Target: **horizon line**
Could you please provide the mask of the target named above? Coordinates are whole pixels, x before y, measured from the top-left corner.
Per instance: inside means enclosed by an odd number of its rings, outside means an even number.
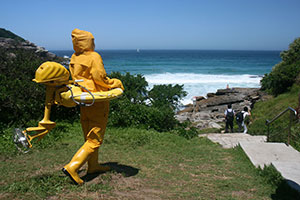
[[[249,50],[245,49],[150,49],[152,48],[146,49],[142,49],[138,48],[132,49],[134,48],[129,48],[127,49],[95,49],[95,51],[138,51],[136,50],[143,51],[152,51],[150,50],[156,51],[160,50],[161,51],[284,51],[284,49],[278,50],[270,50],[266,49],[262,50],[250,49]],[[72,49],[51,49],[47,51],[75,51]]]

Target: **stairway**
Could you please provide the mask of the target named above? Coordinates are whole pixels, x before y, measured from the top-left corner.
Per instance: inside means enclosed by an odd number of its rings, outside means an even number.
[[[300,192],[300,152],[296,151],[294,148],[283,143],[266,143],[266,136],[252,136],[247,134],[239,133],[234,133],[230,134],[212,134],[198,135],[201,137],[206,137],[212,141],[221,144],[223,148],[232,148],[238,145],[240,145],[254,166],[263,168],[268,165],[272,164],[276,169],[287,181],[290,186]]]

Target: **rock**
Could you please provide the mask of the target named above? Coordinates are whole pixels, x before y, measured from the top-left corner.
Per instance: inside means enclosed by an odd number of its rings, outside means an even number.
[[[6,38],[0,37],[0,47],[8,50],[11,49],[23,49],[28,51],[32,51],[39,56],[50,60],[56,57],[57,56],[53,53],[47,51],[44,47],[40,47],[31,42],[30,42],[26,40],[22,41],[16,40],[10,38]]]
[[[12,53],[8,53],[7,56],[9,59],[13,59],[17,57],[16,56],[15,54],[11,52]]]
[[[239,94],[232,94],[234,95],[230,95],[214,96],[201,101],[198,103],[200,108],[203,107],[211,107],[219,105],[225,105],[237,103],[245,101],[244,100],[245,95]]]
[[[216,93],[216,95],[224,95],[230,93],[237,93],[237,91],[233,88],[231,89],[218,89]]]
[[[176,119],[181,123],[183,123],[185,121],[190,121],[191,115],[190,114],[186,112],[187,113],[183,113],[175,115],[175,119]]]
[[[218,124],[214,122],[209,122],[208,127],[209,128],[213,128],[220,129],[223,127]]]
[[[252,96],[249,98],[253,101],[256,101],[260,99],[260,97],[258,96]]]
[[[47,52],[47,57],[53,58],[57,57],[55,56],[57,55],[51,52]]]
[[[180,113],[193,112],[194,108],[191,106],[192,107],[187,107],[182,110],[178,111],[177,114],[178,115],[182,114]]]
[[[224,113],[227,108],[227,104],[231,104],[236,113],[239,111],[243,110],[244,107],[252,108],[255,102],[260,101],[264,98],[266,98],[266,94],[258,89],[260,88],[232,88],[230,89],[221,89],[214,93],[208,93],[206,98],[199,98],[200,100],[196,102],[195,106],[191,105],[178,113],[180,116],[176,117],[182,122],[185,120],[192,122],[194,126],[200,129],[210,128],[214,128],[221,129],[225,124],[225,118]]]
[[[215,96],[215,93],[207,93],[207,97],[209,97],[207,98]]]
[[[200,101],[206,98],[202,96],[196,96],[196,101]]]
[[[210,120],[211,119],[211,115],[205,112],[197,112],[196,114],[192,115],[193,120],[191,121],[197,121],[206,120]]]
[[[224,119],[224,113],[218,113],[214,115],[214,118],[217,119]]]
[[[183,106],[186,108],[191,107],[193,107],[193,104],[188,104]]]

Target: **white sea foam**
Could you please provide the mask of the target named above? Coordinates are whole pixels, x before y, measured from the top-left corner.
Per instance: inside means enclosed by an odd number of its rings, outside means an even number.
[[[144,75],[148,83],[150,88],[154,85],[163,84],[184,84],[184,90],[188,92],[188,95],[183,99],[182,103],[185,104],[192,103],[192,98],[195,96],[206,96],[206,94],[211,92],[215,92],[219,89],[226,88],[227,84],[231,87],[260,87],[260,83],[261,77],[259,76],[247,74],[241,75],[213,75],[205,74],[183,73],[166,73],[162,74],[152,74]]]

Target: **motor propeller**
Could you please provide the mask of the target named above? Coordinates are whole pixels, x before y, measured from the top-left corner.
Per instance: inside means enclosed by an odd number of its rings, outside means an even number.
[[[16,147],[20,152],[25,153],[29,152],[30,150],[29,144],[27,138],[24,134],[22,130],[20,128],[16,128],[13,132],[13,141]]]

